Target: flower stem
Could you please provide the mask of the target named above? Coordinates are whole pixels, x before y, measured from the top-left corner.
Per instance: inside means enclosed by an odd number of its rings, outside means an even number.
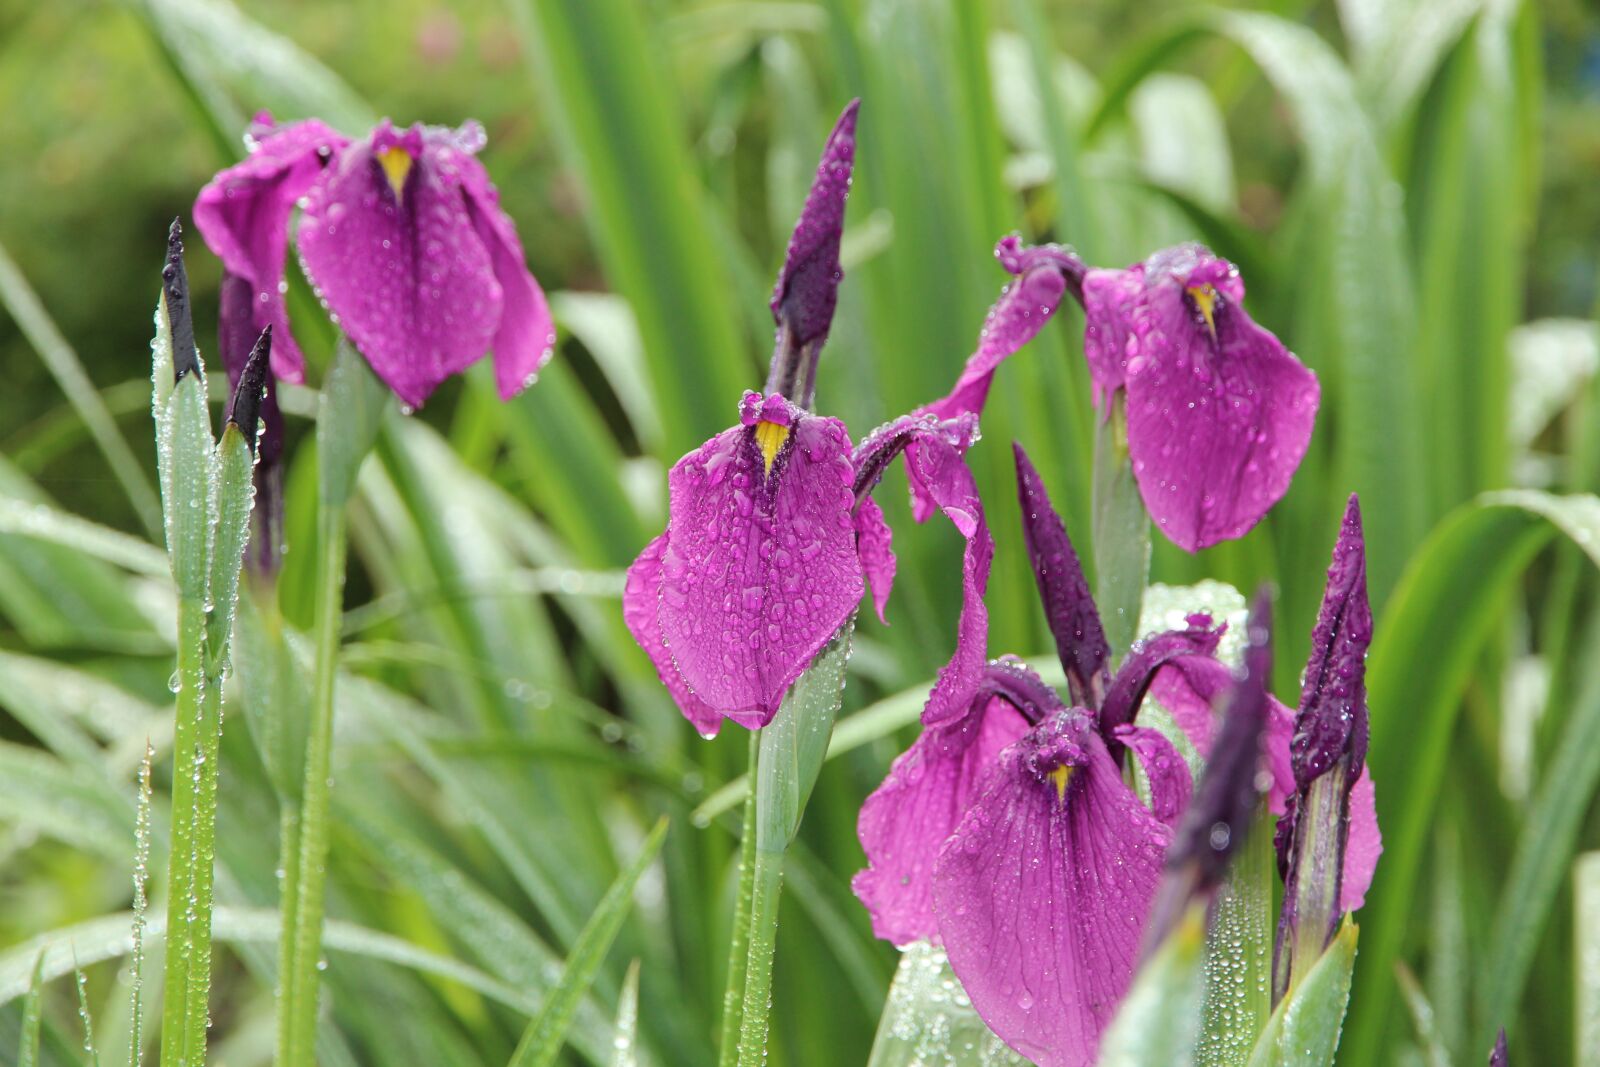
[[[745,798],[740,845],[740,862],[736,904],[731,930],[718,1065],[722,1067],[733,1067],[737,1060],[747,963],[754,876],[756,838],[755,819],[755,792],[753,784]],[[747,778],[752,784],[756,779],[761,734],[752,730],[749,740],[749,763]]]
[[[346,520],[343,506],[324,506],[319,513],[317,540],[319,578],[316,593],[314,688],[312,694],[312,717],[307,747],[293,894],[283,902],[294,910],[286,913],[282,937],[290,939],[289,952],[279,954],[288,964],[280,979],[278,1064],[283,1067],[313,1064],[318,999],[329,836],[332,730],[346,553]]]
[[[766,1061],[766,1054],[778,915],[781,892],[784,850],[756,847],[748,940],[749,944],[742,1014],[740,1025],[738,1067],[761,1067]]]
[[[177,684],[170,848],[168,868],[167,934],[160,1058],[161,1067],[171,1067],[187,1061],[187,1013],[190,975],[193,964],[193,927],[196,914],[194,891],[194,833],[201,778],[198,760],[203,714],[205,612],[202,602],[190,597],[178,598]]]
[[[1125,396],[1120,389],[1113,394],[1109,416],[1097,424],[1093,456],[1092,527],[1096,580],[1095,597],[1105,635],[1115,657],[1120,659],[1136,638],[1142,598],[1149,574],[1151,546],[1149,522],[1133,473],[1127,442]]]

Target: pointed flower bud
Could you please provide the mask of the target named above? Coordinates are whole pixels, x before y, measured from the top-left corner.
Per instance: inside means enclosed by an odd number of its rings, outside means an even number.
[[[836,307],[838,287],[843,276],[839,255],[846,203],[852,179],[857,116],[860,100],[852,100],[840,115],[826,143],[813,182],[789,242],[784,263],[777,278],[770,306],[778,331],[765,392],[785,395],[806,409],[812,407],[818,358],[829,331]]]
[[[171,339],[174,381],[179,383],[189,372],[201,372],[201,367],[194,333],[188,281],[183,255],[182,228],[179,219],[174,219],[169,229],[167,258],[162,272],[164,300]]]
[[[1499,1031],[1494,1045],[1489,1056],[1489,1067],[1509,1067],[1509,1058],[1506,1034],[1503,1026]]]
[[[1286,886],[1274,958],[1274,992],[1279,999],[1319,958],[1347,909],[1344,888],[1347,849],[1352,833],[1352,794],[1363,771],[1368,732],[1364,661],[1372,635],[1372,618],[1366,590],[1364,545],[1358,499],[1351,495],[1334,549],[1323,603],[1312,636],[1312,653],[1306,669],[1290,752],[1295,790],[1277,827],[1276,847]]]
[[[1065,673],[1073,703],[1087,707],[1099,706],[1109,680],[1110,651],[1083,569],[1039,476],[1020,444],[1013,444],[1024,537],[1048,623]]]
[[[272,328],[269,324],[263,331],[251,350],[240,373],[229,404],[226,421],[240,430],[251,453],[257,452],[261,413],[266,397],[266,387],[269,376],[268,363],[271,348]]]

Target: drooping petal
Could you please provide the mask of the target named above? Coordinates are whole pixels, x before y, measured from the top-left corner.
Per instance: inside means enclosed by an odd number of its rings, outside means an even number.
[[[787,689],[854,610],[864,590],[854,528],[850,441],[842,422],[806,414],[777,396],[763,398],[752,392],[741,406],[742,424],[715,437],[679,461],[669,474],[670,510],[667,538],[661,557],[660,633],[685,685],[706,705],[748,727],[761,727],[775,714]]]
[[[981,1017],[1007,1044],[1042,1067],[1081,1067],[1093,1063],[1101,1034],[1131,982],[1141,931],[1153,899],[1170,833],[1123,782],[1087,712],[1071,708],[1055,714],[1004,751],[934,866],[934,904],[940,931],[952,967]]]
[[[1149,784],[1152,813],[1170,828],[1189,805],[1192,792],[1192,782],[1188,766],[1169,739],[1155,728],[1126,724],[1116,728],[1114,734],[1118,741],[1135,754]]]
[[[922,409],[946,420],[963,413],[981,413],[997,366],[1031,340],[1055,314],[1064,293],[1079,288],[1085,267],[1073,252],[1059,245],[1026,246],[1014,235],[1001,239],[994,252],[1003,269],[1015,277],[989,311],[981,331],[977,349],[969,359],[950,394]]]
[[[1104,417],[1109,416],[1108,402],[1112,394],[1126,383],[1128,361],[1137,348],[1130,345],[1131,324],[1139,313],[1145,295],[1143,263],[1126,270],[1091,269],[1087,271],[1081,283],[1086,322],[1084,350],[1091,377],[1094,403]]]
[[[716,736],[723,717],[698,697],[682,678],[662,636],[660,617],[662,562],[669,534],[665,531],[647,545],[628,570],[623,598],[624,620],[635,640],[651,659],[661,680],[684,714],[703,737]]]
[[[895,760],[884,782],[865,800],[858,819],[858,834],[869,865],[853,877],[852,889],[871,914],[875,935],[902,946],[918,939],[938,940],[938,929],[933,910],[932,873],[940,849],[959,823],[984,775],[994,766],[1001,752],[1028,731],[1028,722],[1009,701],[993,695],[973,702],[960,719],[926,728],[909,749]]]
[[[502,311],[491,341],[497,388],[502,399],[508,399],[529,385],[552,356],[557,334],[544,292],[526,264],[522,245],[513,222],[500,206],[498,191],[473,153],[482,135],[463,142],[456,138],[438,148],[440,165],[455,167],[463,192],[466,210],[479,239],[488,254],[493,274],[502,292]]]
[[[843,271],[838,258],[846,205],[851,182],[859,100],[852,100],[841,114],[827,140],[811,186],[788,245],[769,305],[778,331],[766,390],[795,398],[803,407],[809,407],[815,379],[817,357],[831,326]]]
[[[275,376],[293,382],[304,381],[304,359],[290,332],[281,284],[284,280],[289,221],[295,204],[320,178],[328,162],[349,143],[348,139],[315,119],[276,127],[265,113],[253,123],[249,154],[243,161],[217,174],[200,192],[193,209],[195,223],[209,247],[222,261],[227,272],[247,280],[252,296],[250,326],[256,336],[268,325],[275,327],[272,366]]]
[[[365,142],[349,147],[307,197],[298,234],[298,247],[303,265],[337,321],[380,378],[408,405],[419,406],[444,379],[485,355],[500,323],[504,297],[489,253],[467,210],[459,169],[460,152],[417,125],[401,133],[385,122]]]
[[[896,558],[892,549],[892,532],[879,506],[870,495],[861,499],[857,506],[855,517],[857,543],[863,574],[870,589],[875,610],[881,622],[887,623],[885,614],[896,571]]]
[[[1047,619],[1075,703],[1084,706],[1097,706],[1109,681],[1110,650],[1086,579],[1063,523],[1053,507],[1041,479],[1020,445],[1013,443],[1025,540]]]
[[[1182,631],[1170,631],[1144,638],[1133,645],[1110,684],[1100,708],[1100,727],[1115,760],[1120,763],[1122,746],[1112,735],[1116,727],[1132,722],[1152,682],[1163,667],[1186,657],[1214,657],[1225,624],[1212,629],[1210,616],[1198,614],[1188,617],[1189,627]]]
[[[1283,495],[1308,446],[1320,397],[1317,379],[1268,331],[1254,323],[1242,307],[1243,287],[1233,266],[1197,246],[1184,246],[1155,255],[1144,266],[1143,295],[1124,324],[1101,324],[1107,342],[1118,329],[1126,328],[1124,382],[1127,398],[1128,442],[1134,473],[1147,509],[1167,538],[1191,552],[1247,533]]]

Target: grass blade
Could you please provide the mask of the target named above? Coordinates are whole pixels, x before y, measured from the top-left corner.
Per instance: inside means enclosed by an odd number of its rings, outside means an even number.
[[[663,817],[648,836],[640,853],[629,867],[620,874],[580,933],[569,955],[561,980],[545,998],[539,1014],[530,1022],[507,1067],[548,1067],[559,1054],[578,1006],[594,979],[632,904],[633,894],[639,880],[654,859],[665,837],[668,821]]]
[[[37,1067],[39,1057],[42,1010],[42,982],[44,955],[40,953],[35,962],[23,1010],[18,1061],[19,1067]]]

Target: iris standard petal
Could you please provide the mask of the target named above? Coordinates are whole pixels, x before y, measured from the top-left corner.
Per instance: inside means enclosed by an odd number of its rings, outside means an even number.
[[[1058,712],[1004,751],[934,866],[934,908],[950,963],[980,1016],[1009,1046],[1043,1067],[1092,1065],[1100,1037],[1130,983],[1141,934],[1155,892],[1170,834],[1123,782],[1088,713],[1079,708]]]
[[[302,263],[335,319],[380,377],[407,405],[420,406],[440,382],[484,356],[495,334],[505,300],[488,252],[467,210],[456,150],[442,142],[443,134],[414,127],[402,133],[384,122],[365,143],[350,146],[307,197],[297,238]]]
[[[864,590],[851,512],[854,502],[850,442],[842,422],[801,412],[781,397],[750,393],[742,405],[742,424],[721,434],[679,461],[669,474],[670,515],[661,565],[660,633],[682,680],[706,705],[748,727],[762,727],[776,712],[787,689],[854,610]]]
[[[470,221],[489,258],[493,274],[502,292],[501,315],[490,342],[492,348],[497,388],[502,399],[509,399],[531,383],[553,354],[556,337],[553,319],[543,290],[527,266],[523,248],[514,224],[499,205],[499,194],[483,167],[467,149],[474,141],[465,146],[459,144],[441,149],[441,153],[448,153],[445,162],[456,168]]]
[[[1158,254],[1145,264],[1143,301],[1137,302],[1127,323],[1125,378],[1128,445],[1134,473],[1148,512],[1168,538],[1189,552],[1246,534],[1283,495],[1308,446],[1319,401],[1318,380],[1272,334],[1252,321],[1241,305],[1243,288],[1233,267],[1198,246],[1185,246]]]
[[[1071,251],[1059,245],[1024,246],[1014,234],[999,241],[994,252],[1003,269],[1017,278],[1008,284],[986,316],[976,351],[969,358],[951,393],[923,409],[945,420],[966,412],[981,413],[997,366],[1031,340],[1055,314],[1063,294],[1080,283],[1085,267]]]
[[[1114,760],[1120,764],[1122,745],[1113,736],[1116,727],[1133,722],[1146,693],[1159,672],[1168,665],[1188,657],[1214,657],[1225,624],[1212,628],[1210,616],[1197,614],[1188,617],[1188,628],[1181,631],[1170,631],[1150,636],[1135,642],[1112,679],[1100,708],[1099,722],[1102,735],[1106,738]]]
[[[938,929],[933,910],[932,872],[941,847],[959,823],[984,775],[994,766],[1001,752],[1028,731],[1028,721],[1008,700],[993,696],[973,701],[960,719],[926,728],[910,748],[896,759],[883,783],[865,801],[858,817],[858,834],[869,865],[852,879],[852,889],[871,914],[875,935],[902,946],[918,939],[938,940]]]
[[[661,680],[685,715],[703,736],[714,736],[720,729],[722,716],[698,697],[680,675],[662,636],[660,618],[662,557],[666,549],[668,533],[664,532],[648,544],[628,570],[623,597],[624,620],[635,640],[651,659]]]
[[[349,143],[345,137],[315,119],[276,127],[264,113],[252,127],[249,153],[243,161],[217,174],[201,191],[193,208],[194,220],[208,246],[222,261],[227,272],[248,281],[252,298],[250,325],[253,335],[272,324],[275,335],[271,361],[274,375],[296,383],[304,380],[304,358],[290,333],[283,291],[289,219],[297,201],[320,180],[329,161]]]
[[[1109,681],[1110,651],[1088,583],[1064,525],[1053,506],[1037,472],[1019,444],[1013,444],[1024,537],[1048,623],[1075,702],[1083,706],[1097,706]]]

